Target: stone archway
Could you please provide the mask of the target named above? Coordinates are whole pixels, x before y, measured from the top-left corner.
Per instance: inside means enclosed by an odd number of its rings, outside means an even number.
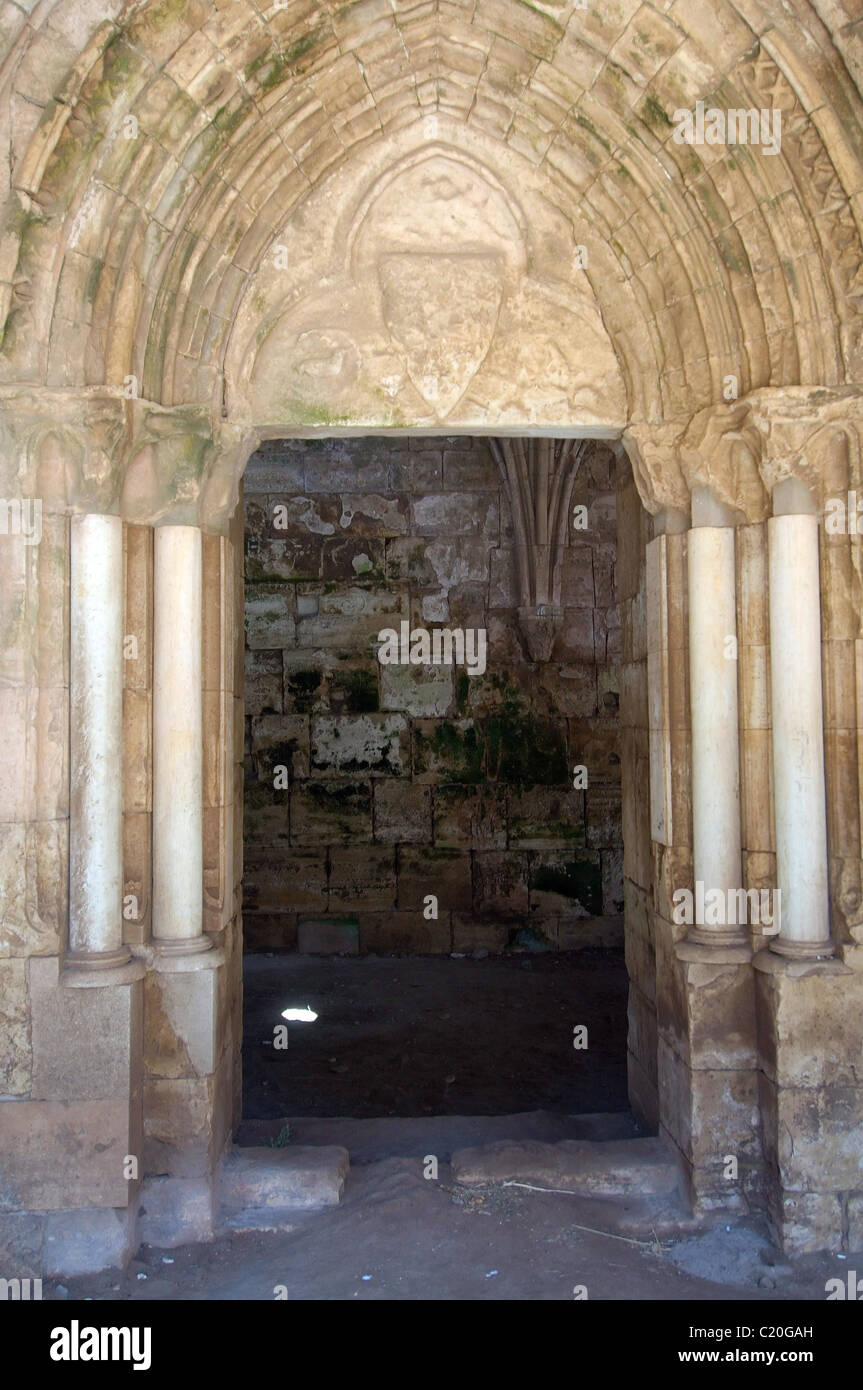
[[[630,596],[632,700],[645,714],[626,755],[650,778],[651,832],[631,900],[633,1092],[681,1156],[697,1204],[764,1202],[788,1247],[812,1248],[859,1228],[857,1037],[861,902],[859,545],[818,523],[834,493],[860,489],[860,100],[852,13],[811,4],[702,4],[688,17],[643,6],[613,18],[507,0],[492,16],[455,12],[447,21],[361,3],[296,19],[290,7],[107,5],[93,23],[59,0],[9,34],[2,100],[15,127],[3,224],[0,484],[5,499],[3,734],[10,748],[2,822],[9,872],[1,963],[11,1004],[5,1067],[14,1203],[25,1211],[99,1210],[112,1250],[132,1240],[141,1179],[163,1178],[189,1231],[212,1222],[212,1182],[230,1125],[235,1027],[223,984],[236,948],[233,642],[237,485],[255,443],[285,432],[407,428],[599,435],[622,441],[650,524]],[[708,921],[683,943],[672,896],[699,880],[724,890],[782,888],[788,907],[777,946]],[[675,108],[699,101],[784,113],[780,154],[679,143],[673,133]],[[44,1134],[45,1171],[21,1167],[21,1139]],[[74,1162],[49,1135],[75,1106]],[[19,519],[38,500],[40,544]],[[723,1174],[729,1153],[743,1175],[732,1192]]]

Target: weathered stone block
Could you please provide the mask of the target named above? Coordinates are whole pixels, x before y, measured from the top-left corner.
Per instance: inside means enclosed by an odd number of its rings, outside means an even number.
[[[592,546],[586,545],[575,545],[566,548],[563,552],[561,568],[561,599],[566,608],[593,608],[596,601],[594,589],[593,558]]]
[[[360,848],[348,847],[332,851],[329,883],[330,909],[335,912],[350,908],[379,909],[395,908],[396,893],[395,850],[388,847],[364,846]]]
[[[782,1187],[789,1190],[831,1192],[859,1189],[863,1184],[863,1150],[859,1141],[863,1126],[863,1085],[824,1085],[816,1089],[778,1086],[759,1072],[765,1155],[769,1162],[777,1166]]]
[[[235,1149],[225,1157],[220,1177],[220,1196],[224,1212],[304,1209],[338,1204],[349,1168],[348,1150],[338,1146],[291,1146],[283,1149],[263,1148]]]
[[[471,719],[459,720],[417,720],[412,722],[412,748],[414,779],[422,783],[474,783],[482,780],[485,758],[485,740],[481,728]]]
[[[414,911],[393,911],[377,913],[359,912],[360,947],[361,953],[427,955],[448,954],[452,948],[451,913],[441,909],[436,919],[426,919],[422,910]]]
[[[438,847],[472,847],[477,850],[505,849],[507,844],[507,789],[493,786],[475,790],[466,786],[437,786],[434,795],[434,840]]]
[[[638,1138],[597,1144],[587,1140],[564,1140],[554,1144],[532,1141],[500,1141],[478,1148],[457,1150],[452,1156],[453,1177],[459,1184],[474,1184],[514,1181],[580,1193],[585,1196],[669,1195],[678,1189],[678,1166],[665,1144],[659,1138]]]
[[[21,688],[0,688],[0,822],[26,822],[28,810],[27,765],[26,750],[28,746],[27,728],[28,690]]]
[[[558,950],[580,950],[591,948],[622,950],[624,940],[624,929],[622,913],[617,915],[583,917],[574,912],[569,914],[559,914],[555,931],[547,933]],[[547,920],[539,915],[530,918],[532,927]]]
[[[363,440],[359,446],[351,440],[350,453],[344,446],[328,447],[325,451],[310,453],[305,458],[305,492],[310,493],[330,493],[334,491],[365,492],[386,492],[387,485],[388,446],[377,439]]]
[[[623,869],[623,853],[621,848],[601,851],[602,892],[603,912],[610,915],[621,914],[624,909]]]
[[[341,498],[341,514],[339,518],[339,526],[358,537],[385,537],[405,535],[408,529],[408,499],[404,494],[394,497],[371,493],[342,493]]]
[[[0,959],[0,1092],[9,1095],[24,1095],[30,1091],[32,1072],[32,1060],[29,1021],[29,1003],[27,979],[27,960],[19,958]],[[9,1107],[4,1106],[4,1116]]]
[[[528,909],[528,854],[511,851],[476,852],[473,857],[473,901],[475,911],[481,915],[496,916],[525,915]]]
[[[374,816],[374,837],[376,841],[389,844],[400,843],[432,843],[432,788],[400,781],[396,782],[388,779],[375,779],[373,786]]]
[[[471,913],[454,912],[452,916],[452,951],[466,954],[475,950],[486,950],[494,954],[502,952],[508,948],[511,937],[523,918],[511,917],[506,921],[490,919],[483,921]]]
[[[425,897],[432,895],[436,896],[438,910],[465,910],[471,904],[471,872],[470,855],[457,850],[406,847],[399,852],[398,905],[399,910],[422,911]]]
[[[213,1184],[210,1178],[176,1178],[156,1177],[146,1179],[142,1187],[138,1223],[138,1238],[142,1243],[161,1248],[170,1249],[193,1242],[211,1240],[214,1233]]]
[[[631,984],[635,986],[655,1008],[656,994],[656,961],[652,943],[640,934],[632,930],[627,916],[627,929],[625,933],[625,956],[627,971]]]
[[[617,723],[570,719],[569,724],[569,738],[570,760],[573,765],[582,765],[587,768],[588,787],[594,787],[598,784],[619,783],[621,778],[621,737]]]
[[[297,926],[297,913],[288,911],[258,912],[245,909],[243,916],[243,935],[244,949],[249,953],[262,952],[274,949],[292,949],[296,948]]]
[[[594,851],[564,849],[538,852],[532,859],[530,873],[530,911],[542,913],[558,913],[568,917],[581,917],[602,914],[602,880],[600,855]]]
[[[509,800],[509,842],[521,849],[543,849],[564,843],[585,847],[584,791],[552,787],[535,786],[524,790],[511,789]]]
[[[586,793],[586,842],[588,847],[594,849],[622,848],[622,799],[619,784],[588,786]]]
[[[597,711],[598,691],[598,672],[592,665],[578,664],[574,665],[546,665],[542,670],[542,684],[553,711],[560,718],[595,715]]]
[[[318,538],[295,534],[288,540],[266,535],[261,539],[247,537],[245,549],[245,573],[248,584],[270,585],[275,594],[277,585],[281,586],[289,613],[293,611],[292,586],[299,582],[320,579],[322,562],[322,541]]]
[[[701,1167],[720,1170],[725,1155],[735,1155],[739,1161],[758,1161],[760,1156],[759,1111],[757,1073],[753,1071],[692,1070],[668,1044],[660,1034],[657,1047],[660,1103],[663,1126],[689,1163]]]
[[[141,1156],[140,1139],[128,1094],[122,1098],[99,1100],[47,1101],[25,1100],[1,1102],[0,1145],[0,1170],[3,1174],[3,1193],[0,1205],[13,1210],[51,1211],[99,1206],[125,1206],[136,1189],[124,1176],[124,1162],[127,1155]]]
[[[371,782],[347,782],[334,780],[329,783],[325,781],[312,781],[300,783],[293,789],[291,799],[291,841],[293,845],[316,846],[322,843],[342,844],[352,840],[372,841],[372,805]]]
[[[222,970],[207,969],[178,974],[149,971],[145,981],[145,1045],[144,1058],[147,1075],[151,1078],[174,1079],[207,1075],[215,1070],[218,1058],[220,1021],[219,1007]]]
[[[572,786],[572,779],[567,761],[565,736],[560,720],[532,718],[527,711],[517,710],[513,702],[508,702],[488,715],[485,721],[487,744],[487,766],[489,780],[498,780],[524,787],[540,785]]]
[[[246,850],[246,879],[244,905],[249,911],[298,910],[326,912],[328,904],[327,883],[327,849],[308,849],[297,847],[295,840],[289,855],[283,854],[275,862],[272,852],[262,849]],[[320,845],[320,834],[313,843]]]
[[[217,1076],[212,1073],[202,1077],[175,1079],[148,1078],[144,1085],[144,1172],[146,1176],[200,1177],[210,1173],[216,1142],[216,1110]]]
[[[288,844],[290,838],[289,825],[289,792],[285,790],[275,790],[271,785],[249,782],[244,791],[244,832],[248,846]]]
[[[787,971],[781,967],[768,973],[760,969],[754,971],[758,1025],[758,1063],[767,1076],[781,1087],[810,1088],[830,1086],[856,1086],[860,1080],[860,1056],[863,1049],[863,975],[839,973],[835,964],[811,967],[807,974]]]
[[[565,663],[584,663],[591,664],[595,662],[594,611],[593,606],[575,607],[570,606],[565,609],[564,618],[554,644],[551,661]]]
[[[677,960],[672,940],[662,933],[656,940],[656,983],[657,1013],[660,1033],[690,1067],[699,1070],[753,1070],[756,1064],[754,1019],[755,1005],[753,972],[750,964],[702,964]]]
[[[381,580],[384,576],[385,552],[385,541],[381,539],[345,537],[345,538],[323,541],[321,576],[325,582],[342,581],[354,581],[358,579]]]
[[[31,959],[29,966],[33,1068],[30,1094],[33,1100],[79,1100],[126,1099],[140,1087],[140,1051],[143,1022],[143,989],[140,982],[90,989],[68,988],[60,983],[57,957]]]
[[[381,714],[331,717],[317,716],[311,720],[311,768],[315,774],[328,773],[335,776],[401,776],[409,767],[409,734],[407,721],[400,714]]]
[[[292,647],[296,644],[297,625],[293,612],[293,595],[283,586],[247,585],[246,598],[246,642],[250,650],[268,650]]]
[[[460,440],[458,447],[445,449],[443,453],[444,471],[444,479],[446,487],[453,490],[487,489],[496,490],[500,485],[500,478],[494,462],[484,442],[478,442],[478,448],[465,447],[473,444],[472,440]]]
[[[834,1251],[842,1240],[843,1218],[841,1199],[832,1192],[786,1192],[771,1194],[770,1209],[771,1221],[781,1248],[786,1255],[796,1256],[828,1249]]]
[[[489,570],[489,547],[494,545],[495,541],[487,536],[460,535],[453,539],[439,538],[426,546],[426,559],[433,572],[431,583],[443,590],[448,591],[461,584],[487,581]]]
[[[356,919],[351,920],[335,918],[305,919],[299,918],[297,926],[297,948],[300,953],[307,954],[336,955],[357,955],[359,951],[359,925]]]
[[[245,676],[244,685],[246,714],[250,716],[281,712],[283,708],[283,673],[281,652],[269,651],[252,651],[247,648],[245,655]]]
[[[50,1277],[70,1277],[98,1272],[107,1268],[125,1268],[138,1243],[134,1208],[92,1208],[88,1210],[53,1211],[45,1219],[44,1246],[44,1273]]]
[[[413,716],[422,717],[444,716],[450,711],[453,701],[453,667],[445,665],[429,665],[421,666],[389,664],[381,667],[381,707],[386,710],[397,710]]]
[[[449,493],[430,494],[412,499],[412,519],[414,532],[421,536],[433,537],[444,536],[481,535],[490,539],[492,544],[496,543],[500,522],[496,495],[486,493],[471,493],[461,491]]]
[[[276,768],[281,765],[289,769],[291,780],[309,775],[309,717],[300,714],[270,715],[254,717],[251,721],[251,749],[254,757],[259,778],[272,786]]]

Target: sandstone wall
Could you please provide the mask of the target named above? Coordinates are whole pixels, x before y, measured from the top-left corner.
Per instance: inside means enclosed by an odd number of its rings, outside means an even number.
[[[244,918],[248,947],[294,946],[299,923],[313,919],[343,923],[340,937],[322,933],[315,939],[348,949],[441,952],[524,945],[536,938],[560,948],[620,941],[620,924],[593,920],[623,911],[620,814],[619,629],[615,574],[615,461],[610,448],[594,445],[582,463],[573,502],[587,505],[587,530],[571,530],[564,556],[564,620],[548,664],[529,661],[517,623],[513,538],[509,511],[486,443],[462,438],[295,442],[264,446],[251,460],[245,476],[246,560],[246,748]],[[464,667],[380,665],[377,633],[404,620],[416,626],[487,629],[486,673],[468,676]],[[573,790],[572,768],[587,766],[588,790]],[[423,917],[424,897],[438,898],[438,919]],[[288,768],[288,786],[274,787],[274,769]]]

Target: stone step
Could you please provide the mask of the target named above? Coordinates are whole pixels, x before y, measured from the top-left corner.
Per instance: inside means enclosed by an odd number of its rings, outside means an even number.
[[[555,1143],[531,1141],[494,1143],[481,1147],[457,1150],[452,1156],[453,1177],[459,1184],[470,1185],[515,1182],[598,1197],[615,1196],[671,1195],[677,1190],[679,1174],[677,1163],[661,1139],[651,1137],[597,1143],[586,1140],[566,1140]]]
[[[291,1146],[279,1149],[268,1147],[234,1148],[226,1157],[221,1170],[220,1195],[222,1224],[234,1229],[261,1229],[260,1222],[268,1214],[277,1227],[282,1228],[285,1217],[291,1213],[336,1205],[340,1202],[349,1166],[349,1152],[342,1146]],[[247,1228],[236,1224],[247,1220]]]
[[[244,1120],[237,1133],[237,1144],[261,1146],[270,1142],[287,1126],[296,1145],[342,1145],[348,1149],[353,1166],[375,1162],[388,1157],[420,1157],[433,1153],[440,1162],[448,1162],[455,1151],[506,1141],[534,1140],[549,1143],[570,1140],[612,1141],[639,1137],[636,1123],[628,1111],[568,1116],[542,1110],[511,1115],[489,1116],[440,1115],[436,1116],[348,1118],[283,1117],[273,1120]]]

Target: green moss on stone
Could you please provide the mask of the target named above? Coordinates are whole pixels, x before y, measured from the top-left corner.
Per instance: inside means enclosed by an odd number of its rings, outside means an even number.
[[[415,771],[419,773],[428,772],[439,772],[445,775],[445,780],[453,783],[472,784],[483,780],[484,743],[480,731],[473,723],[462,729],[454,722],[442,720],[428,737],[417,728],[415,732]]]
[[[596,129],[590,120],[581,113],[576,113],[576,122],[585,129],[604,147],[608,153],[611,149],[611,145]]]
[[[378,712],[380,705],[377,679],[374,672],[362,669],[347,672],[338,678],[346,693],[346,708],[349,713],[357,713]]]
[[[672,127],[672,122],[661,104],[652,94],[646,98],[644,105],[644,118],[646,123],[652,127],[664,125],[668,127]]]

